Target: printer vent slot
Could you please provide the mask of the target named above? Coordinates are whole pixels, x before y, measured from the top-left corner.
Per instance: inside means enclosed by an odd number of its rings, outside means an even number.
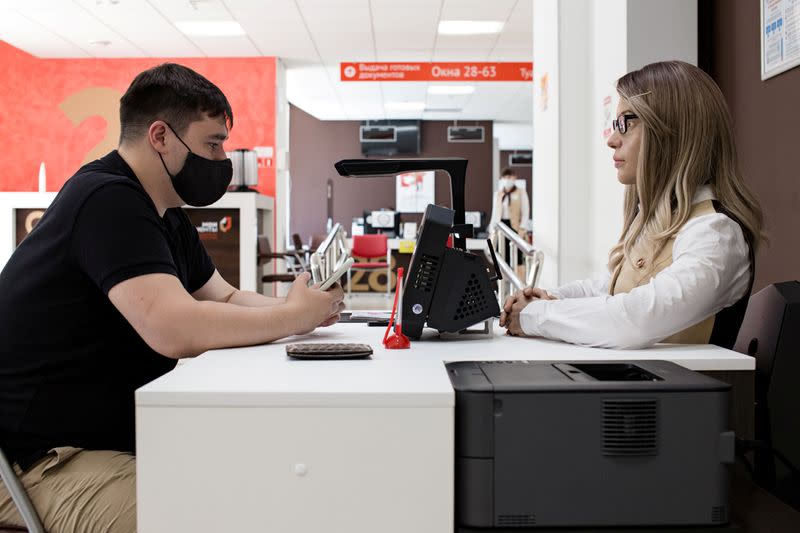
[[[658,438],[658,413],[656,400],[633,400],[616,399],[603,401],[602,446],[602,455],[613,456],[645,456],[657,454]]]
[[[535,514],[506,514],[504,515],[499,515],[497,525],[499,527],[528,527],[535,526],[536,523]]]
[[[437,257],[423,254],[421,258],[420,264],[415,278],[413,284],[414,289],[415,289],[428,293],[432,292],[436,281],[439,261]]]
[[[724,506],[716,506],[712,507],[712,523],[724,523],[728,522],[727,512],[727,508],[723,505]]]
[[[475,273],[471,273],[457,308],[453,317],[453,321],[463,320],[477,314],[483,316],[488,306],[488,302],[487,297],[480,284],[480,281]]]

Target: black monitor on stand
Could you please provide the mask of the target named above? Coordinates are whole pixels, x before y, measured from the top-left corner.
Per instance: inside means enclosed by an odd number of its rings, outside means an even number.
[[[426,323],[440,332],[457,333],[475,324],[500,315],[500,310],[495,294],[495,282],[500,276],[493,247],[489,244],[495,271],[491,276],[481,257],[466,251],[466,239],[473,236],[473,226],[465,224],[465,184],[467,160],[462,158],[432,158],[426,159],[343,160],[336,163],[335,168],[341,176],[356,177],[395,176],[406,172],[440,170],[446,172],[450,178],[452,209],[430,204],[427,208],[419,229],[417,241],[403,289],[402,328],[404,334],[418,340]],[[454,246],[448,249],[447,242],[452,233]]]

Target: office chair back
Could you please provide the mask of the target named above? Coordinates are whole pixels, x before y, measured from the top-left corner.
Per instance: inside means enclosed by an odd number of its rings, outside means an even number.
[[[738,352],[756,357],[756,372],[755,395],[756,402],[755,421],[756,438],[781,453],[795,465],[800,465],[800,430],[797,423],[797,413],[800,408],[800,388],[796,385],[800,371],[800,281],[788,281],[768,286],[751,297],[734,348]],[[759,484],[771,490],[791,504],[800,505],[800,480],[792,479],[790,472],[774,459],[769,453],[756,454],[755,468]]]
[[[257,248],[258,264],[267,264],[274,258],[271,247],[270,241],[268,236],[264,235],[258,235],[257,238]]]
[[[24,521],[29,533],[45,533],[40,519],[22,484],[14,471],[12,466],[7,459],[0,447],[0,478],[5,486]]]
[[[353,242],[351,252],[351,256],[367,258],[386,257],[388,249],[388,237],[384,234],[369,234],[367,235],[359,235],[353,236]]]
[[[298,233],[295,233],[291,235],[293,245],[298,252],[303,251],[304,247],[303,241]]]

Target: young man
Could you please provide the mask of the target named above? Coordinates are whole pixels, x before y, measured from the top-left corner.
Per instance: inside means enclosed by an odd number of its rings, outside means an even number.
[[[17,470],[49,533],[91,531],[135,532],[134,390],[173,369],[178,358],[195,356],[211,349],[264,343],[336,322],[343,305],[341,287],[325,292],[307,286],[308,274],[299,277],[284,300],[237,290],[220,277],[181,205],[209,206],[225,193],[233,171],[222,147],[234,118],[226,97],[216,86],[189,68],[167,63],[138,74],[120,102],[121,136],[119,149],[81,168],[65,185],[32,233],[19,246],[0,275],[0,444]],[[5,489],[0,484],[0,525],[23,525]]]

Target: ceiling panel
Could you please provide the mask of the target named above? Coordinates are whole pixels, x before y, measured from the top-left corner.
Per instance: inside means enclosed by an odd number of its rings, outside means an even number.
[[[9,8],[0,8],[0,39],[4,40],[12,45],[38,57],[92,57],[89,53],[30,19]]]
[[[376,46],[377,50],[382,51],[388,51],[400,49],[407,49],[426,50],[429,54],[433,47],[436,39],[435,35],[431,32],[405,31],[388,31],[375,34]]]
[[[208,57],[252,57],[262,55],[253,43],[248,36],[205,37],[191,36],[192,42],[205,53]]]
[[[516,31],[512,32],[504,32],[498,36],[494,47],[507,48],[515,48],[515,47],[528,49],[532,52],[532,45],[531,34],[521,31]]]
[[[386,32],[393,33],[410,32],[427,34],[431,38],[435,37],[438,28],[439,14],[438,6],[432,3],[428,9],[410,9],[406,6],[398,8],[396,3],[390,8],[372,8],[372,19],[377,36]]]
[[[95,57],[134,57],[147,55],[145,51],[139,48],[126,38],[109,27],[79,5],[73,2],[44,2],[34,1],[17,4],[17,10],[20,14],[72,43]],[[92,46],[89,41],[104,41],[110,43],[106,46]]]
[[[531,50],[523,48],[504,48],[496,47],[491,53],[488,58],[490,61],[513,62],[531,62],[533,55]]]
[[[532,56],[532,1],[526,0],[315,0],[120,0],[113,4],[111,0],[0,0],[0,38],[39,57],[212,56],[216,57],[270,55],[281,57],[287,67],[287,93],[292,102],[322,119],[385,118],[384,101],[424,101],[429,109],[464,108],[463,113],[391,111],[391,117],[416,118],[530,120],[532,100],[530,85],[477,83],[474,95],[427,95],[428,82],[398,83],[339,82],[340,61],[530,61]],[[180,32],[173,23],[183,20],[237,20],[248,35],[232,37],[189,37]],[[457,36],[436,35],[439,19],[505,21],[505,27],[499,35]],[[89,46],[91,39],[111,41],[107,47]]]
[[[129,2],[121,2],[117,4],[99,3],[95,0],[74,0],[81,6],[103,23],[120,35],[124,36],[149,56],[154,57],[164,56],[181,57],[199,56],[206,55],[190,39],[177,30],[175,26],[150,4],[146,2],[133,3]]]
[[[160,12],[171,21],[233,20],[229,10],[223,2],[219,0],[202,0],[193,2],[189,0],[144,0]]]
[[[363,6],[356,9],[345,9],[336,2],[328,2],[324,6],[306,7],[300,2],[302,14],[312,34],[336,32],[343,40],[347,40],[351,32],[364,32],[371,33],[371,20],[367,2],[364,0]]]
[[[348,32],[347,36],[343,37],[340,32],[329,30],[325,32],[319,32],[313,33],[313,38],[322,60],[327,62],[354,61],[371,61],[375,59],[372,33],[369,31],[356,31]]]
[[[404,83],[402,82],[387,82],[382,84],[384,102],[397,101],[420,101],[424,102],[427,94],[427,83],[413,82]]]
[[[435,49],[432,61],[449,62],[487,61],[489,53],[487,49]]]
[[[345,11],[349,11],[365,9],[367,8],[369,0],[296,0],[298,5],[305,9],[306,8],[325,9],[329,8],[333,5],[338,9]]]
[[[438,13],[445,0],[402,0],[402,6],[407,9],[420,10],[434,9]],[[398,0],[370,0],[373,10],[382,9],[388,9],[397,8],[398,4]]]
[[[437,109],[441,110],[446,109],[463,109],[474,95],[434,95],[426,94],[426,109]]]
[[[292,95],[303,95],[313,99],[319,99],[324,97],[335,96],[326,72],[322,67],[310,67],[308,68],[296,69],[287,70],[287,93],[291,99]]]
[[[431,61],[432,59],[431,55],[432,53],[430,48],[424,49],[403,49],[383,50],[379,48],[377,52],[377,61],[398,61],[421,62]]]
[[[250,0],[225,0],[230,12],[240,23],[262,55],[282,57],[286,62],[299,61],[313,61],[319,58],[302,16],[293,0],[274,0],[270,1]]]
[[[436,50],[451,49],[460,49],[481,50],[487,53],[494,45],[497,39],[497,35],[471,35],[467,36],[457,35],[439,35],[436,42]]]
[[[441,16],[442,20],[488,20],[505,21],[508,17],[517,0],[445,0]],[[518,0],[523,2],[532,0]]]

